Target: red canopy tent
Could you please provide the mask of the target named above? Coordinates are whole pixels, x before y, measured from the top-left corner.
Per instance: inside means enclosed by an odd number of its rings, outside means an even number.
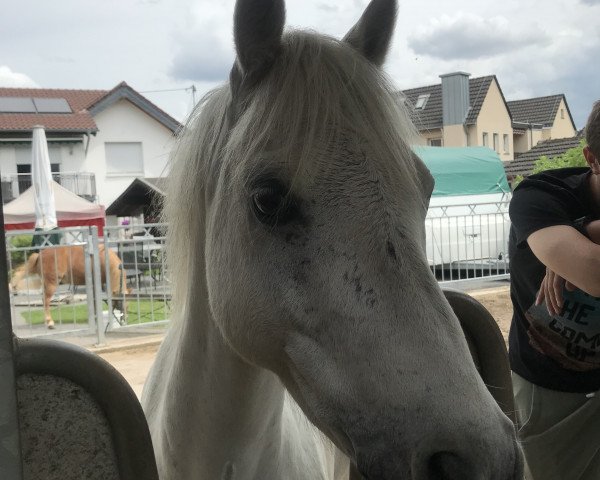
[[[84,199],[66,189],[56,182],[53,182],[53,187],[56,211],[59,227],[66,227],[94,225],[98,227],[98,234],[102,236],[105,223],[105,206],[95,204]],[[4,206],[4,226],[6,230],[17,230],[34,229],[36,219],[34,203],[35,194],[32,186],[18,197]]]

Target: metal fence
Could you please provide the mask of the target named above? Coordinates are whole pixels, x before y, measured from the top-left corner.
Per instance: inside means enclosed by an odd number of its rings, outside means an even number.
[[[58,334],[95,334],[99,344],[105,343],[105,333],[110,330],[158,326],[168,320],[171,297],[170,286],[163,253],[164,241],[164,225],[152,224],[121,227],[105,227],[104,239],[99,238],[96,227],[56,229],[49,233],[30,231],[6,232],[6,243],[11,291],[11,308],[15,333],[22,337]],[[49,314],[55,327],[50,330],[46,321]],[[114,253],[105,254],[108,249]]]
[[[508,211],[509,202],[450,205],[430,207],[425,222],[427,259],[439,282],[450,282],[481,277],[507,278],[509,274],[508,241],[510,222]]]
[[[108,314],[111,319],[123,313],[124,317],[120,322],[120,326],[151,326],[168,322],[171,300],[171,287],[164,254],[166,224],[144,224],[130,226],[106,227],[104,241],[106,246],[117,253],[122,262],[123,268],[122,272],[123,284],[118,288],[110,284],[111,279],[108,280],[107,293]],[[115,305],[122,306],[123,310],[115,315]],[[108,268],[108,256],[106,260]]]
[[[96,188],[95,174],[87,172],[52,172],[52,179],[68,190],[92,202],[96,202],[98,198]],[[5,174],[1,176],[2,197],[4,204],[16,198],[32,185],[31,173],[20,173],[18,174]]]
[[[152,328],[166,323],[170,317],[171,295],[171,283],[165,260],[165,224],[144,224],[104,228],[104,239],[98,237],[96,227],[58,229],[48,234],[32,231],[6,232],[8,264],[11,281],[11,307],[15,332],[20,336],[93,332],[97,337],[98,343],[105,343],[105,332],[119,329]],[[510,224],[508,214],[508,202],[481,204],[449,205],[430,208],[425,223],[427,256],[430,267],[439,281],[445,283],[481,277],[508,277],[509,261],[507,253]],[[15,275],[30,256],[37,252],[45,260],[31,269],[39,275],[22,276]],[[50,295],[50,314],[55,324],[55,330],[48,330],[45,324],[44,292]],[[104,255],[105,248],[117,254],[119,268],[116,272],[112,260],[113,254]],[[50,244],[57,241],[57,232],[60,239],[59,245]]]

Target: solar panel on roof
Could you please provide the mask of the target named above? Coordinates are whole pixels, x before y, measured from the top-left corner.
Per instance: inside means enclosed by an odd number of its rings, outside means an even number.
[[[34,103],[38,113],[71,113],[72,111],[66,99],[62,98],[33,98],[33,103]]]
[[[0,97],[0,113],[36,113],[35,106],[31,98],[21,97]]]

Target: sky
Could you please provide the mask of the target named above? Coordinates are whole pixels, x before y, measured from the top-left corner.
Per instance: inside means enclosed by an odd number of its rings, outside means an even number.
[[[192,84],[196,88],[195,99],[226,80],[234,58],[232,31],[233,0],[22,0],[18,2],[1,0],[0,31],[0,86],[87,89],[110,89],[123,80],[182,122],[193,106]],[[564,93],[578,129],[583,127],[593,102],[600,97],[600,0],[400,0],[398,20],[394,40],[384,68],[399,90],[439,83],[439,75],[459,70],[469,72],[473,77],[496,74],[507,101]],[[293,28],[307,28],[339,38],[357,21],[369,0],[286,0],[287,26]]]

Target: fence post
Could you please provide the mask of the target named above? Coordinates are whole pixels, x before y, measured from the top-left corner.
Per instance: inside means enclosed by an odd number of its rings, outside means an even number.
[[[93,281],[96,317],[96,322],[98,345],[103,345],[105,342],[105,338],[102,302],[102,291],[101,270],[99,250],[98,230],[97,226],[91,226],[92,242],[92,250],[93,254],[92,258],[93,262]]]
[[[88,324],[91,332],[98,325],[95,319],[94,292],[93,284],[92,265],[93,248],[91,240],[90,230],[89,229],[83,233],[85,243],[84,246],[85,268],[85,281],[88,312]]]
[[[109,245],[109,231],[105,226],[104,233],[104,241],[105,263],[105,285],[107,298],[108,312],[108,319],[109,325],[113,318],[113,305],[112,290],[110,268]]]

